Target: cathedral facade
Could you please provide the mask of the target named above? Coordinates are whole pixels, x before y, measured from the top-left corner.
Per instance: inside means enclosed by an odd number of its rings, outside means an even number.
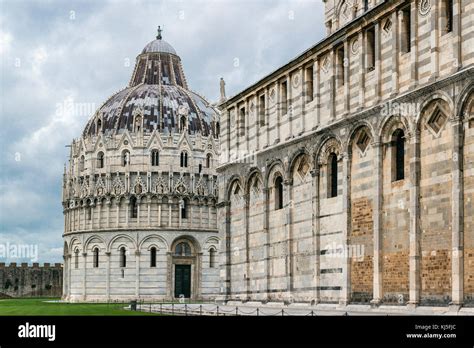
[[[70,301],[96,301],[138,299],[170,299],[183,297],[195,300],[215,298],[219,291],[219,272],[218,265],[219,239],[217,227],[216,208],[218,187],[215,169],[219,154],[219,111],[202,97],[188,88],[180,58],[172,46],[163,40],[160,29],[156,40],[149,43],[138,56],[129,85],[109,98],[95,113],[87,124],[81,136],[72,142],[69,164],[65,171],[63,181],[64,235],[64,269],[63,298]]]
[[[336,303],[346,305],[351,303],[392,304],[411,307],[424,304],[461,306],[474,303],[474,22],[474,2],[467,0],[395,0],[391,1],[325,0],[326,37],[291,61],[221,104],[221,158],[218,169],[219,185],[218,217],[221,241],[221,298],[233,301]]]

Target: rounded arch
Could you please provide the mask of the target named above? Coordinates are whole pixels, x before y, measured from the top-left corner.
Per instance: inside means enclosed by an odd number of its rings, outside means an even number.
[[[423,99],[421,103],[415,120],[416,124],[416,130],[420,130],[421,121],[423,118],[425,112],[430,105],[438,100],[444,101],[449,106],[450,115],[445,115],[449,117],[447,118],[452,118],[454,114],[454,104],[452,98],[445,92],[440,90]]]
[[[121,234],[114,236],[109,242],[107,246],[107,252],[110,252],[113,244],[117,239],[122,238],[128,239],[132,244],[132,245],[136,251],[137,247],[137,245],[135,240],[134,240],[129,236],[125,234]]]
[[[89,246],[89,244],[91,244],[94,239],[95,239],[99,240],[100,244],[101,242],[103,246],[102,249],[106,250],[106,244],[103,238],[97,235],[92,235],[87,238],[84,244],[84,250],[87,250]],[[98,243],[94,243],[94,246],[98,245],[96,244]]]
[[[372,141],[377,140],[379,139],[375,139],[375,137],[376,131],[375,133],[374,129],[370,123],[365,120],[361,120],[361,121],[356,122],[351,128],[349,132],[345,146],[344,145],[345,152],[349,153],[351,150],[351,146],[355,139],[359,136],[359,132],[364,129],[367,131],[368,135]]]
[[[138,249],[141,250],[145,242],[150,239],[156,239],[160,241],[160,242],[164,244],[164,247],[167,251],[169,247],[168,244],[164,238],[159,235],[155,234],[153,234],[142,238],[138,245]],[[161,249],[159,248],[161,247],[157,246],[158,249]],[[161,248],[162,250],[162,247]]]
[[[334,136],[328,136],[321,144],[318,149],[316,153],[316,162],[320,165],[325,164],[332,153],[336,154],[338,161],[342,155],[342,147],[340,139]]]
[[[229,201],[235,184],[237,183],[241,189],[242,187],[242,179],[239,175],[233,174],[235,175],[232,175],[228,182],[228,184],[226,190],[226,195],[225,199]]]
[[[405,117],[397,115],[392,115],[384,119],[381,125],[380,130],[378,136],[381,142],[387,143],[390,142],[393,134],[397,129],[402,129],[407,136],[411,134],[410,132],[408,123]]]
[[[191,253],[194,254],[199,253],[201,252],[201,248],[200,244],[196,238],[190,235],[182,235],[177,237],[176,237],[171,244],[171,246],[169,250],[171,253],[174,253],[176,247],[179,243],[183,242],[187,242],[190,244],[191,248]]]
[[[466,120],[470,118],[469,116],[473,117],[474,115],[471,111],[474,107],[474,84],[471,84],[465,87],[456,100],[455,107],[455,115],[459,115],[462,120]]]
[[[69,244],[69,252],[72,253],[75,248],[75,246],[79,247],[80,250],[81,248],[81,242],[78,237],[74,237],[70,239]]]
[[[259,168],[255,167],[252,167],[248,172],[247,176],[246,174],[245,190],[246,194],[249,194],[251,187],[255,178],[260,181],[260,182],[263,186],[263,179],[262,174]]]
[[[283,180],[287,179],[284,176],[286,172],[284,169],[284,165],[283,162],[279,159],[275,159],[267,165],[264,180],[264,184],[267,188],[271,186],[272,186],[275,179],[275,172],[279,172],[282,177]],[[269,183],[272,183],[272,185],[269,185]]]
[[[289,162],[288,170],[286,174],[287,177],[290,178],[292,177],[292,174],[296,165],[300,160],[302,156],[305,156],[310,166],[310,169],[313,165],[312,160],[310,153],[308,149],[304,147],[299,149],[291,155]]]

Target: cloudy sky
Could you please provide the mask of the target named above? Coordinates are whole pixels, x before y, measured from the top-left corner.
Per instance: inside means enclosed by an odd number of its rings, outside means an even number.
[[[61,262],[63,222],[61,199],[61,183],[64,164],[67,160],[68,149],[64,146],[80,135],[90,116],[108,97],[128,84],[134,66],[135,58],[145,45],[155,37],[158,24],[164,27],[163,38],[173,46],[181,57],[190,88],[216,102],[219,95],[219,78],[224,76],[228,96],[234,94],[271,72],[323,38],[324,34],[323,0],[172,0],[150,1],[129,0],[103,1],[76,1],[46,0],[40,1],[0,0],[0,99],[0,227],[0,262],[20,262],[33,260],[14,258],[12,245],[37,245],[39,262]]]

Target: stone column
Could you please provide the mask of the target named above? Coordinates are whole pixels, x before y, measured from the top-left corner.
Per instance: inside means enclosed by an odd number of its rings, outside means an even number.
[[[463,171],[464,167],[463,162],[463,149],[464,139],[463,124],[460,117],[456,117],[452,122],[453,132],[453,144],[452,177],[452,267],[452,304],[455,308],[459,308],[463,304],[464,296],[463,288],[464,274],[464,257],[463,253],[464,249],[464,204]]]
[[[410,219],[409,242],[409,299],[408,306],[413,308],[419,304],[420,298],[421,277],[420,270],[420,260],[421,256],[420,243],[420,185],[420,135],[419,131],[415,131],[415,134],[411,135],[410,140],[410,160]]]
[[[319,164],[315,160],[314,169],[310,172],[313,178],[312,182],[313,186],[312,207],[313,212],[312,221],[313,242],[314,258],[313,284],[314,290],[314,296],[315,304],[320,303],[320,294],[318,289],[320,282],[320,241],[319,237],[320,231],[320,222],[319,218],[320,212],[319,196],[320,188],[320,169]]]
[[[107,260],[106,269],[106,296],[108,302],[110,299],[110,275],[111,257],[111,253],[112,252],[109,251],[105,252]]]
[[[440,34],[439,29],[439,17],[440,11],[439,6],[440,0],[434,0],[431,11],[431,17],[430,21],[431,29],[430,43],[431,43],[431,69],[430,81],[435,81],[439,76],[439,38]]]
[[[312,129],[313,130],[317,129],[319,126],[321,118],[321,114],[320,95],[320,64],[319,57],[315,60],[314,64],[313,69],[316,72],[315,83],[313,86],[313,92],[314,97],[316,100],[315,104],[316,114],[316,121]]]
[[[461,0],[453,0],[453,59],[454,57],[453,67],[452,71],[454,72],[462,68],[462,52],[461,47],[462,49],[461,25]]]
[[[151,227],[151,197],[148,196],[147,199],[147,226],[150,227]]]
[[[374,51],[375,59],[375,70],[374,74],[375,86],[375,103],[378,103],[381,97],[381,82],[382,84],[381,77],[382,73],[381,72],[381,38],[380,21],[377,21],[374,26],[375,38],[375,47]]]
[[[342,171],[342,179],[343,190],[342,194],[343,206],[341,218],[344,222],[342,230],[343,239],[345,243],[345,247],[348,248],[349,242],[351,209],[350,194],[350,163],[348,153],[342,153],[342,162],[343,166]],[[346,305],[350,303],[351,289],[351,258],[347,254],[343,264],[343,281],[340,301],[340,305]]]
[[[135,253],[135,271],[136,275],[135,294],[136,298],[139,298],[140,296],[140,256],[141,254],[139,250],[136,250]]]
[[[67,253],[63,255],[64,266],[63,269],[63,280],[62,295],[62,299],[65,300],[67,299],[68,287],[68,277],[69,263],[68,265],[69,257],[69,253],[68,255]]]
[[[287,271],[288,278],[287,281],[287,287],[288,295],[291,299],[294,288],[294,281],[293,276],[294,272],[293,245],[293,226],[292,222],[293,204],[293,179],[284,180],[284,198],[287,197],[286,201],[284,201],[285,217],[286,215],[285,227],[287,234],[287,264],[288,262]]]
[[[140,195],[137,199],[136,203],[137,205],[137,225],[139,228],[140,224],[140,220],[141,206],[142,201]]]
[[[411,3],[411,11],[410,15],[411,19],[411,40],[410,38],[411,44],[410,63],[411,67],[410,71],[411,75],[410,77],[411,83],[410,85],[411,89],[415,88],[418,84],[418,19],[418,6],[419,0],[413,0]]]
[[[373,297],[371,304],[375,306],[378,306],[382,300],[383,296],[382,275],[383,250],[382,227],[382,205],[383,195],[382,160],[382,154],[383,146],[379,139],[378,141],[372,143],[375,154],[373,162],[375,166],[374,171],[373,213],[373,238],[374,253],[373,260],[374,264],[373,273]]]
[[[359,61],[359,104],[357,109],[360,111],[364,108],[365,104],[365,83],[366,63],[365,59],[366,55],[366,35],[364,31],[360,31],[358,35],[359,47],[360,52]]]
[[[243,196],[244,204],[244,217],[245,239],[245,266],[246,271],[245,278],[246,292],[247,300],[249,300],[251,295],[250,280],[250,262],[249,247],[250,249],[249,240],[249,193],[245,192]]]
[[[86,276],[87,270],[87,253],[85,252],[82,253],[83,259],[83,290],[82,299],[85,301],[87,297],[87,282],[86,284],[87,278],[87,274]]]
[[[107,198],[106,203],[107,209],[106,207],[107,211],[107,215],[106,219],[107,219],[106,223],[106,227],[109,228],[110,228],[110,214],[111,206],[111,202],[110,198]]]
[[[398,68],[399,60],[399,37],[398,33],[399,23],[398,11],[394,11],[391,18],[392,24],[392,38],[391,42],[392,48],[392,64],[391,71],[392,69],[391,82],[392,82],[391,89],[391,97],[395,97],[398,93],[399,87],[399,66]]]
[[[231,298],[231,280],[232,282],[231,275],[231,245],[232,245],[230,231],[231,227],[230,225],[231,221],[230,210],[230,201],[224,201],[220,204],[225,210],[225,238],[224,242],[225,264],[224,263],[225,271],[225,279],[224,283],[225,289],[225,297],[227,300]]]
[[[72,264],[72,254],[70,254],[68,255],[69,265],[68,263],[67,278],[68,287],[67,296],[67,300],[69,300],[71,295],[71,276],[72,270],[71,272]]]
[[[271,284],[270,283],[270,247],[269,224],[269,194],[270,190],[266,187],[262,187],[262,191],[264,198],[264,205],[263,224],[263,228],[265,237],[264,252],[264,258],[265,262],[264,262],[266,282],[266,292],[267,300],[271,302],[270,288]]]
[[[349,94],[350,88],[349,90],[350,84],[350,64],[349,45],[349,41],[346,39],[344,42],[344,60],[343,64],[344,74],[344,114],[347,114],[350,110],[350,92]]]
[[[330,53],[331,71],[331,76],[329,81],[330,89],[330,108],[329,106],[330,119],[328,123],[330,123],[335,120],[336,116],[335,108],[336,94],[337,89],[336,82],[336,58],[335,49],[333,48]]]

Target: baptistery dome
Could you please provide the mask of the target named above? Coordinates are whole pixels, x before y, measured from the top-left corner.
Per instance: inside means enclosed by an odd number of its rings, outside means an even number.
[[[163,40],[159,29],[157,38],[145,46],[138,57],[128,86],[108,98],[90,118],[80,137],[72,141],[69,163],[65,168],[63,183],[64,233],[64,299],[72,301],[85,301],[146,298],[151,299],[171,299],[182,297],[197,299],[213,299],[219,290],[217,259],[219,244],[216,213],[217,187],[216,165],[219,154],[219,111],[201,96],[188,88],[181,60],[172,46]]]

